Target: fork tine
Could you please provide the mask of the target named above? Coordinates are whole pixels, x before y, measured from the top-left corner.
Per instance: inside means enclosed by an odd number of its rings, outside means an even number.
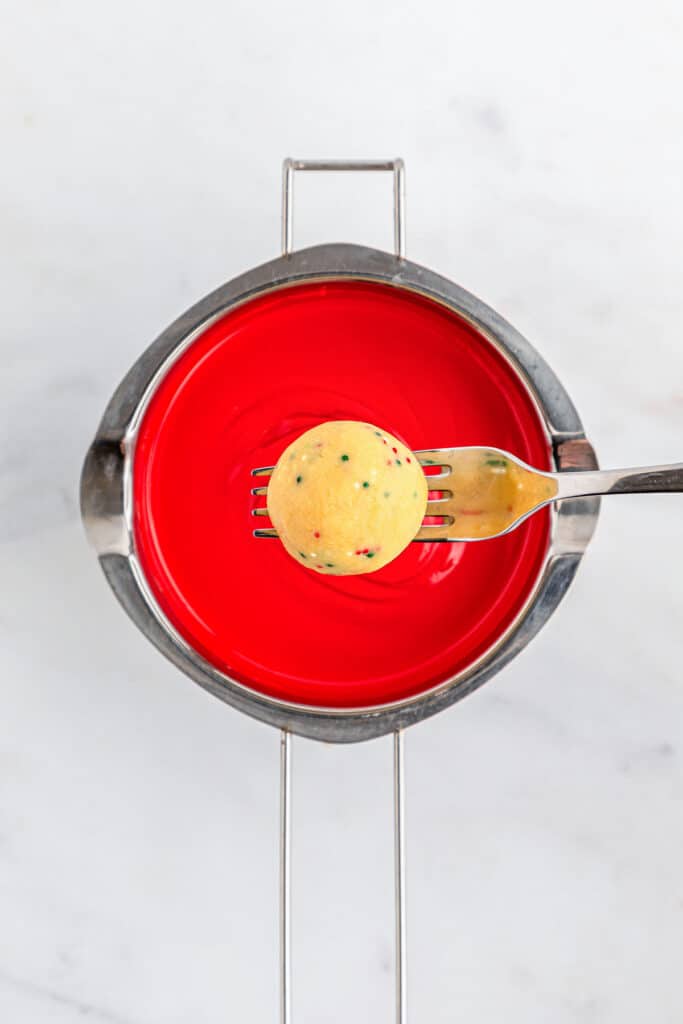
[[[268,488],[267,486],[262,486],[258,487],[252,488],[250,493],[255,496],[264,496],[267,494]]]
[[[416,450],[415,454],[422,465],[441,465],[448,466],[447,457],[453,449],[424,449],[422,450]]]
[[[271,476],[275,467],[273,466],[268,466],[264,467],[255,468],[251,470],[251,476]]]
[[[264,529],[255,529],[253,532],[253,536],[257,538],[277,538],[278,534],[276,530],[272,528],[266,528]]]
[[[429,543],[452,542],[457,539],[447,536],[434,536],[426,535],[423,527],[418,534],[413,539],[412,543]]]
[[[437,473],[424,474],[427,478],[428,482],[443,479],[450,476],[451,468],[449,464],[445,459],[449,451],[448,449],[439,450],[434,448],[433,450],[420,450],[415,453],[423,469],[427,467],[441,467],[441,471]]]
[[[261,507],[257,508],[253,508],[250,513],[254,516],[268,516],[268,509],[265,507]]]
[[[426,508],[425,515],[431,517],[435,516],[440,517],[447,516],[450,509],[449,504],[450,498],[445,498],[443,499],[436,499],[428,501]]]
[[[455,517],[448,515],[438,517],[442,520],[434,524],[423,524],[415,537],[412,542],[422,542],[449,541],[455,539],[448,535],[451,532]]]

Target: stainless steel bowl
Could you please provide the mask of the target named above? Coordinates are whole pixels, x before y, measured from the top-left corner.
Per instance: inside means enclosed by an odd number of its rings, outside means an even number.
[[[84,523],[103,570],[120,603],[143,633],[181,670],[225,702],[254,717],[288,731],[321,740],[337,742],[360,741],[402,729],[445,708],[480,686],[521,651],[549,618],[568,589],[596,523],[600,504],[595,498],[564,501],[552,513],[551,542],[539,580],[527,604],[503,636],[476,663],[430,691],[392,704],[369,708],[341,709],[302,706],[261,695],[219,671],[188,645],[168,621],[153,596],[136,557],[132,520],[132,464],[137,428],[150,397],[173,362],[200,333],[229,310],[267,292],[296,284],[334,280],[372,281],[417,293],[457,313],[498,349],[529,390],[546,428],[556,470],[596,468],[597,464],[575,408],[559,380],[531,345],[508,323],[484,303],[445,278],[398,255],[354,245],[332,244],[295,251],[243,274],[200,301],[163,332],[132,367],[110,401],[85,460],[81,485],[81,504]],[[285,210],[285,251],[291,238],[291,208]],[[397,231],[397,251],[402,250],[402,231]]]

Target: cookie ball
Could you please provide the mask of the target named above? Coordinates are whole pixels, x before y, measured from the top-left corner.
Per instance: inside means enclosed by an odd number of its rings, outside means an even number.
[[[320,573],[335,575],[361,574],[376,571],[397,557],[416,536],[425,514],[428,490],[425,476],[415,455],[402,443],[386,431],[371,424],[354,421],[329,421],[312,428],[295,440],[282,454],[269,481],[267,499],[270,518],[289,554],[304,567]]]

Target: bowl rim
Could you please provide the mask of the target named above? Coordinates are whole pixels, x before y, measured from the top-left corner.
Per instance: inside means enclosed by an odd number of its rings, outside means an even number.
[[[599,499],[585,498],[560,502],[551,514],[551,539],[541,570],[524,606],[501,636],[470,666],[433,688],[391,704],[358,708],[311,707],[267,696],[231,678],[197,653],[169,622],[152,593],[136,555],[132,522],[133,465],[137,432],[152,395],[171,366],[197,337],[227,312],[269,292],[297,285],[334,280],[375,282],[418,294],[458,314],[499,351],[522,381],[544,425],[555,469],[597,469],[597,461],[572,401],[553,371],[523,336],[489,306],[454,283],[427,268],[379,250],[351,244],[334,243],[298,250],[245,272],[206,296],[170,325],[135,362],[111,398],[86,456],[81,477],[81,512],[88,538],[94,547],[108,582],[131,619],[162,653],[191,678],[225,702],[266,723],[317,740],[355,743],[407,727],[432,715],[477,689],[521,651],[549,618],[568,589],[598,520]]]

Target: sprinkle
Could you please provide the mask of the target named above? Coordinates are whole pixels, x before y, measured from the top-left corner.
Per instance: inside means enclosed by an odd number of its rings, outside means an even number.
[[[381,432],[379,431],[374,431],[375,435],[379,437],[381,437]]]
[[[392,451],[393,451],[395,455],[396,453],[397,455],[398,451],[396,447],[392,447]]]
[[[388,442],[383,437],[383,443],[384,445],[388,445]]]
[[[327,563],[326,562],[325,567],[329,568],[333,568],[334,567],[334,563]]]
[[[390,466],[393,464],[391,459],[388,459],[387,461],[387,465]]]
[[[401,462],[400,459],[396,459],[395,461],[397,466],[401,466]]]
[[[369,488],[370,485],[368,481],[364,481],[362,485],[363,488]]]
[[[345,462],[348,461],[349,461],[349,455],[347,454],[342,454],[341,457],[341,461]]]
[[[409,464],[411,464],[411,458],[407,456],[406,461]]]
[[[485,461],[485,465],[497,467],[503,467],[503,468],[507,466],[507,460],[503,459],[490,458]]]
[[[387,498],[389,498],[391,493],[390,491],[385,491],[384,493],[384,497]]]
[[[306,555],[305,553],[300,551],[299,554],[300,557],[305,560],[307,556]]]
[[[370,558],[374,557],[375,553],[376,552],[371,552],[370,551],[366,552],[366,558]]]
[[[317,539],[321,538],[320,537],[320,532],[316,531],[314,533],[314,537]]]
[[[300,484],[301,484],[303,478],[301,475],[297,475],[296,480],[297,485]]]
[[[317,564],[316,567],[318,569],[322,569],[324,566],[321,564]]]

